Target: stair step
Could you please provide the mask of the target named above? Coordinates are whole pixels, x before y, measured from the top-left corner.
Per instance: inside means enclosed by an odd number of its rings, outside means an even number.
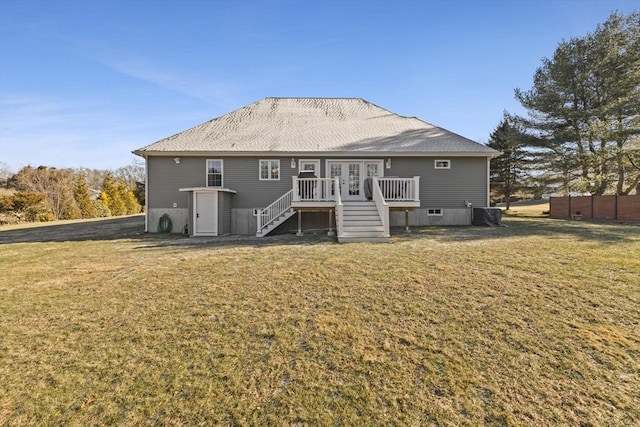
[[[376,210],[352,210],[348,211],[343,211],[343,215],[347,216],[350,215],[379,215],[378,211]]]
[[[382,226],[382,222],[378,219],[366,220],[346,220],[346,218],[343,222],[343,227],[348,228],[355,226]]]
[[[346,202],[342,204],[346,207],[366,207],[375,206],[377,205],[373,202],[354,202],[352,203]]]
[[[352,225],[373,225],[382,224],[382,222],[380,218],[374,217],[369,217],[371,218],[366,218],[350,219],[344,218],[343,220],[343,224]]]
[[[357,211],[359,212],[347,213],[349,214],[344,214],[343,217],[348,218],[356,218],[363,217],[368,218],[372,217],[379,218],[379,214],[377,212],[373,213],[365,212]]]
[[[339,237],[338,240],[339,243],[357,243],[361,242],[378,243],[389,243],[390,239],[387,237]]]
[[[348,202],[344,204],[343,212],[342,235],[337,237],[340,243],[363,242],[374,242],[389,243],[389,237],[384,235],[384,228],[377,208],[374,202]]]
[[[364,239],[377,239],[381,239],[386,237],[384,235],[380,233],[381,234],[344,234],[341,236],[339,236],[339,240],[342,241],[342,239]]]
[[[357,203],[345,204],[343,211],[342,235],[338,237],[338,241],[342,243],[351,242],[388,242],[389,238],[384,236],[384,228],[379,214],[376,205],[370,201],[366,203]]]
[[[348,211],[346,212],[353,211],[376,211],[377,213],[377,207],[375,206],[344,206],[342,211]]]
[[[374,213],[364,212],[354,212],[350,214],[346,213],[342,216],[345,218],[350,218],[348,219],[355,218],[380,218],[380,216],[376,211],[375,215]]]
[[[264,237],[296,213],[293,209],[288,209],[290,210],[286,211],[271,223],[263,229],[261,233],[256,234],[257,237]]]
[[[384,232],[384,228],[380,225],[369,225],[367,226],[353,226],[343,227],[343,229],[344,233],[353,232],[377,232],[381,233]]]

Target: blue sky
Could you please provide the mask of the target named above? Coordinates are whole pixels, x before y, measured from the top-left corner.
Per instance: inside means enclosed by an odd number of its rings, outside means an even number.
[[[616,0],[456,1],[234,1],[0,0],[0,161],[15,172],[27,164],[63,167],[117,168],[134,162],[131,151],[268,96],[293,97],[359,97],[402,115],[413,116],[484,143],[505,111],[523,113],[513,94],[513,88],[530,89],[534,72],[544,57],[550,57],[559,42],[594,30],[614,10],[626,13],[639,9],[637,1]]]

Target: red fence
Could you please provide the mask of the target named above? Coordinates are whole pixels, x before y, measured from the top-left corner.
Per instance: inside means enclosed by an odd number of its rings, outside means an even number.
[[[550,197],[550,216],[553,218],[568,218],[579,216],[583,219],[607,219],[629,221],[640,221],[640,195],[627,195],[623,196],[611,195],[604,195],[602,196],[556,197]]]

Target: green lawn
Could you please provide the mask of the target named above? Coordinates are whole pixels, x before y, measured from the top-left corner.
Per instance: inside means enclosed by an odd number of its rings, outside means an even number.
[[[639,425],[640,415],[640,227],[610,223],[577,222],[515,216],[506,218],[506,228],[465,227],[416,229],[408,236],[398,233],[389,244],[337,244],[324,237],[280,237],[220,243],[209,240],[143,235],[137,224],[100,240],[48,238],[44,227],[26,235],[0,228],[0,425],[413,425],[455,426],[462,425]]]

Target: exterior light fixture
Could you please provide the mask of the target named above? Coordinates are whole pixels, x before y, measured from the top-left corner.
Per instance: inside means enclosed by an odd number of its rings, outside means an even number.
[[[291,161],[291,168],[296,168],[296,162],[295,158],[292,158]]]
[[[389,157],[386,161],[386,165],[385,163],[386,169],[391,169],[391,160]]]
[[[179,164],[181,160],[180,157],[175,157],[174,160],[175,163],[178,164]]]

